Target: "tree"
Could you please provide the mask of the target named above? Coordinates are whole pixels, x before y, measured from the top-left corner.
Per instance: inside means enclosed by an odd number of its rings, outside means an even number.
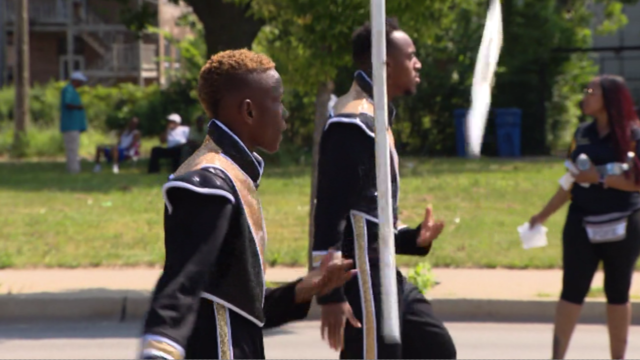
[[[29,121],[29,69],[29,25],[28,0],[18,0],[16,10],[16,25],[15,40],[16,48],[15,85],[16,97],[14,115],[15,113],[15,126],[14,139],[11,152],[12,156],[17,157],[23,156],[27,147],[27,128]]]
[[[306,0],[252,0],[253,11],[260,17],[265,19],[266,25],[256,40],[256,49],[266,52],[274,58],[285,81],[286,85],[315,98],[315,106],[312,144],[312,174],[310,200],[309,249],[312,249],[313,225],[320,137],[327,119],[328,102],[335,87],[334,80],[339,71],[352,68],[350,40],[352,31],[369,19],[369,1],[365,0],[320,1]],[[437,42],[437,29],[453,19],[451,10],[460,5],[473,4],[468,0],[423,1],[407,0],[397,0],[387,3],[387,14],[398,17],[403,28],[416,39],[425,42]],[[346,77],[350,86],[352,70]]]
[[[523,149],[527,154],[548,154],[550,150],[563,148],[567,145],[580,113],[578,105],[582,88],[597,72],[597,66],[587,53],[556,52],[557,48],[587,48],[591,46],[593,33],[591,29],[593,23],[597,34],[610,33],[625,25],[628,20],[622,11],[624,4],[636,4],[637,0],[528,0],[522,1],[504,0],[505,33],[503,53],[500,64],[504,70],[497,79],[495,103],[497,107],[518,107],[524,110],[522,123]],[[594,3],[602,9],[600,16],[595,16]]]
[[[203,25],[205,42],[207,46],[207,57],[224,50],[244,48],[251,48],[254,40],[264,23],[263,21],[253,15],[251,1],[217,0],[182,0],[192,8],[194,12]],[[158,11],[146,2],[139,8],[133,8],[128,5],[129,0],[118,0],[124,5],[121,12],[121,19],[130,29],[139,33],[147,29],[148,25],[156,22]],[[168,0],[177,5],[181,0]]]

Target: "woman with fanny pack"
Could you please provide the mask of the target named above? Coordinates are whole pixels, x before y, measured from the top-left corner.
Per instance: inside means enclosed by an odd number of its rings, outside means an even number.
[[[612,359],[624,359],[631,315],[629,292],[634,268],[640,252],[640,162],[635,154],[639,154],[640,131],[631,95],[622,77],[604,75],[593,80],[586,89],[582,105],[584,114],[593,117],[594,121],[581,124],[575,133],[569,156],[568,166],[572,172],[564,177],[574,180],[564,183],[540,213],[532,217],[529,223],[532,227],[543,222],[567,202],[571,201],[563,233],[563,289],[556,311],[553,344],[553,359],[564,358],[572,334],[580,314],[581,308],[599,264],[602,260],[605,276],[604,288],[607,299],[607,318]]]

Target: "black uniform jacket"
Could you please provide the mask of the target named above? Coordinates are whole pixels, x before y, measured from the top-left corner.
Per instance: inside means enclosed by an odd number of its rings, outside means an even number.
[[[332,248],[341,250],[343,258],[355,258],[360,272],[364,264],[378,263],[378,203],[375,158],[375,124],[372,100],[372,84],[368,76],[360,70],[356,75],[351,90],[337,101],[331,116],[326,125],[321,139],[318,172],[318,184],[315,204],[313,257],[315,265]],[[390,148],[392,201],[395,233],[396,254],[425,256],[431,248],[418,247],[416,242],[420,227],[413,229],[397,225],[399,181],[398,159],[393,140],[393,136],[389,125],[388,130]],[[321,304],[346,301],[342,287],[317,300]],[[390,125],[396,110],[390,105]]]
[[[220,122],[213,120],[209,126],[209,135],[200,149],[188,159],[163,187],[165,203],[164,220],[166,259],[163,273],[154,291],[150,309],[144,325],[143,356],[153,354],[178,358],[184,357],[184,349],[197,320],[198,307],[202,297],[223,306],[249,320],[257,327],[272,327],[306,317],[311,303],[295,304],[295,282],[275,289],[266,289],[264,275],[264,253],[267,237],[257,190],[264,166],[261,158],[248,150],[232,132]]]

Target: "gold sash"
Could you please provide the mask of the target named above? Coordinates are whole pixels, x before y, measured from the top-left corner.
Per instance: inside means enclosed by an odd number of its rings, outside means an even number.
[[[208,166],[217,166],[225,170],[232,180],[240,196],[242,207],[247,218],[252,233],[258,247],[262,263],[263,272],[266,271],[264,256],[267,238],[266,229],[264,221],[260,202],[257,191],[252,180],[241,170],[239,166],[223,155],[220,147],[215,144],[211,138],[207,136],[201,147],[179,167],[175,174],[177,176]]]
[[[365,113],[374,116],[374,106],[362,91],[358,89],[353,89],[339,100],[334,108],[336,114],[356,114]],[[390,127],[387,127],[387,131],[389,142],[389,146],[395,169],[398,182],[399,182],[399,158],[396,149],[394,136]],[[374,125],[374,134],[375,132],[375,123]]]

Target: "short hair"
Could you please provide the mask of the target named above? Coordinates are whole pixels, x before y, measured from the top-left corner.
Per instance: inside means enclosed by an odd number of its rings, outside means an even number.
[[[230,92],[237,91],[246,85],[246,77],[253,74],[264,73],[275,68],[275,64],[268,56],[245,49],[239,50],[232,50],[220,52],[212,56],[202,68],[199,75],[198,92],[200,102],[208,116],[215,119],[218,115],[220,103],[224,95]]]
[[[359,67],[367,69],[371,67],[372,45],[372,31],[370,22],[366,22],[363,26],[355,30],[352,36],[352,57],[355,64]],[[401,30],[398,22],[396,18],[388,18],[386,20],[386,34],[387,52],[393,44],[390,38],[393,32]]]

